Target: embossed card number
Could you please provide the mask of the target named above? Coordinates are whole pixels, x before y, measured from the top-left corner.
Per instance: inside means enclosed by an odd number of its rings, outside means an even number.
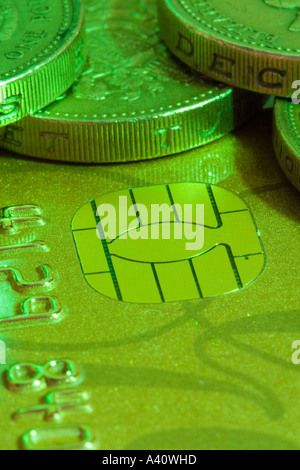
[[[14,421],[26,420],[27,423],[29,419],[46,421],[49,425],[45,427],[38,427],[24,433],[21,440],[23,449],[28,450],[90,450],[94,448],[95,444],[91,431],[88,426],[81,424],[61,424],[67,418],[77,415],[88,414],[94,412],[90,404],[90,393],[77,387],[84,381],[84,374],[82,366],[76,362],[68,359],[53,359],[42,365],[27,363],[17,364],[9,368],[5,376],[6,387],[13,393],[29,393],[31,398],[33,393],[37,393],[43,390],[54,390],[47,393],[42,399],[42,404],[16,410],[11,416]]]
[[[55,323],[62,320],[66,314],[66,310],[55,297],[48,295],[49,292],[55,289],[58,283],[58,275],[49,265],[43,265],[36,267],[38,278],[37,280],[26,279],[21,271],[13,266],[9,265],[0,266],[0,282],[9,282],[12,288],[21,295],[28,295],[25,299],[20,300],[19,304],[15,307],[15,311],[13,315],[9,312],[8,316],[0,317],[0,332],[16,328]],[[21,205],[4,208],[0,213],[0,235],[5,234],[12,237],[22,231],[44,226],[46,222],[42,215],[42,210],[39,206],[33,205]],[[0,254],[9,254],[19,252],[19,257],[29,253],[29,249],[36,252],[43,251],[49,251],[47,244],[42,241],[36,241],[25,244],[14,244],[7,246],[0,246]]]
[[[13,393],[37,393],[41,391],[54,389],[43,398],[42,404],[16,410],[12,414],[12,419],[16,421],[26,418],[26,423],[30,418],[39,419],[53,424],[62,423],[68,416],[88,414],[93,411],[89,403],[90,394],[86,391],[77,388],[84,380],[83,368],[77,362],[67,359],[51,359],[43,365],[28,363],[15,364],[4,373],[4,382],[8,390]],[[38,280],[28,280],[20,270],[13,266],[0,266],[0,282],[9,282],[12,288],[21,295],[34,294],[22,300],[13,316],[10,311],[8,317],[0,318],[0,332],[4,330],[41,325],[48,325],[63,319],[66,311],[55,297],[49,296],[48,292],[56,288],[58,281],[58,274],[49,265],[41,265],[36,268]],[[45,427],[38,427],[25,432],[20,440],[23,450],[89,450],[94,448],[94,443],[91,431],[87,425],[71,423],[54,427],[50,425]],[[46,225],[42,209],[35,205],[21,205],[4,208],[0,212],[0,240],[2,235],[12,237],[21,232]],[[38,247],[46,244],[40,241],[23,245],[13,245],[0,248],[0,252],[13,252],[17,249],[21,255],[28,254],[28,248],[33,248],[38,252]]]

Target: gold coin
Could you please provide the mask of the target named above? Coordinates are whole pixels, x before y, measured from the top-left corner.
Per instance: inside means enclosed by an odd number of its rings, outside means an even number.
[[[160,38],[155,0],[104,0],[100,5],[98,0],[85,0],[89,56],[87,65],[81,77],[65,95],[42,111],[7,128],[0,141],[4,148],[32,157],[88,163],[139,160],[160,157],[188,150],[222,137],[252,116],[261,105],[260,98],[253,94],[230,88],[202,78],[172,57]]]
[[[0,61],[0,127],[16,121],[32,113],[36,112],[53,101],[70,87],[81,72],[85,61],[85,48],[83,39],[84,29],[84,13],[82,0],[33,0],[25,2],[21,0],[0,0],[0,46],[1,50]]]
[[[280,165],[286,175],[298,190],[300,190],[300,106],[284,100],[277,100],[275,104],[274,113],[274,144],[277,157]]]
[[[159,0],[159,13],[161,30],[166,43],[173,53],[188,65],[210,77],[221,81],[230,85],[266,94],[272,94],[283,97],[290,97],[293,92],[292,88],[293,82],[299,78],[300,62],[300,0],[252,0],[246,3],[239,0],[220,1],[216,0]]]

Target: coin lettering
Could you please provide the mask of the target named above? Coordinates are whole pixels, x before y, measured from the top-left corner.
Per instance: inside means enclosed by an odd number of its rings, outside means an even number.
[[[70,89],[49,106],[17,124],[23,129],[22,133],[15,130],[1,139],[1,145],[22,154],[50,159],[83,162],[108,162],[141,160],[160,157],[180,152],[210,142],[224,134],[261,107],[261,99],[251,94],[244,100],[244,92],[233,90],[219,83],[209,81],[174,58],[162,40],[158,22],[156,0],[85,0],[86,20],[86,34],[89,54],[83,73]],[[189,56],[195,53],[193,44],[188,35],[176,35],[177,47]],[[223,59],[225,73],[234,73],[235,65],[230,59]],[[215,118],[229,110],[237,119],[221,120]],[[217,56],[213,67],[221,69],[222,61]],[[81,64],[81,51],[79,46],[76,51],[76,61]],[[16,141],[21,141],[21,146],[14,145],[12,138]],[[31,139],[32,134],[38,139]]]
[[[216,0],[158,0],[158,8],[162,35],[169,49],[182,61],[204,75],[224,82],[232,86],[266,94],[274,94],[279,97],[289,97],[293,94],[292,83],[297,80],[300,61],[300,52],[298,36],[300,32],[300,0],[253,0],[247,3],[234,0],[223,2]]]
[[[86,54],[86,48],[82,46],[84,30],[84,15],[83,0],[0,0],[0,60],[1,64],[0,77],[0,128],[10,124],[24,117],[41,109],[53,101],[73,84],[82,71]],[[22,94],[22,100],[6,103],[4,99]]]
[[[214,60],[212,66],[211,64],[210,70],[221,75],[230,79],[232,78],[232,69],[236,63],[235,60],[222,56],[218,54],[214,54]]]
[[[16,46],[14,50],[8,51],[5,55],[7,59],[18,59],[24,57],[25,51],[29,51],[32,50],[33,46],[36,46],[39,42],[39,40],[46,38],[47,34],[47,32],[46,31],[36,32],[31,31],[27,31],[24,36],[23,40],[18,44]]]
[[[287,73],[286,71],[279,70],[271,68],[267,68],[262,70],[259,74],[258,78],[258,82],[259,86],[266,87],[272,89],[281,89],[283,86],[283,79],[286,77]],[[279,78],[281,80],[278,82],[274,82],[274,80],[272,80],[275,76]],[[268,75],[270,78],[270,80],[267,79]]]
[[[194,54],[194,48],[193,44],[190,40],[180,33],[179,32],[179,37],[177,47],[177,49],[184,53],[185,55],[189,56],[193,56]]]

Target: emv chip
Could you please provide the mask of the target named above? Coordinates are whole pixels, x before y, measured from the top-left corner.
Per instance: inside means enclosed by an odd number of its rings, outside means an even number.
[[[75,215],[72,226],[76,246],[85,278],[94,289],[104,295],[120,301],[139,303],[159,303],[180,301],[211,297],[241,290],[258,278],[264,269],[266,261],[264,250],[251,210],[243,200],[231,192],[220,187],[207,184],[193,183],[179,183],[129,189],[105,194],[85,204]]]

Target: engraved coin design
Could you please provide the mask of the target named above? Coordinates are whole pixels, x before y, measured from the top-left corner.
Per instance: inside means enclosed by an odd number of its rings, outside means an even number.
[[[143,187],[106,194],[84,205],[74,217],[72,228],[75,241],[85,278],[92,287],[104,295],[120,301],[139,303],[163,303],[209,297],[240,290],[255,280],[263,271],[265,264],[265,254],[250,210],[246,203],[233,193],[220,187],[197,183],[181,183],[168,185]],[[106,217],[100,211],[101,206],[108,210],[108,204],[112,205],[115,211],[116,228],[115,235],[106,230],[107,222]],[[193,237],[184,229],[197,226],[203,230],[204,236],[201,244],[193,243],[189,247],[186,242]],[[195,211],[179,211],[180,207],[189,205],[195,208],[197,204],[203,204],[205,217],[201,228]],[[155,203],[161,205],[162,211],[150,219],[149,215]],[[124,224],[120,221],[127,209],[130,216]],[[176,229],[163,236],[166,224]],[[178,227],[181,231],[182,237],[178,236]],[[134,213],[129,210],[134,205]],[[171,210],[165,210],[168,204]],[[108,223],[115,223],[111,218]]]
[[[1,50],[0,61],[0,127],[7,125],[37,111],[53,101],[71,86],[82,70],[85,59],[85,49],[83,41],[84,27],[84,13],[82,0],[45,0],[25,2],[21,0],[0,0],[0,46]]]
[[[17,11],[15,7],[10,0],[1,0],[0,3],[0,41],[8,40],[16,29],[17,21]]]
[[[212,141],[226,134],[250,117],[261,105],[260,98],[240,90],[235,90],[215,82],[207,81],[171,56],[160,37],[157,17],[155,0],[105,0],[100,3],[94,0],[86,0],[86,27],[89,56],[83,74],[68,92],[51,105],[32,116],[19,122],[17,127],[8,129],[0,139],[1,146],[22,154],[48,159],[84,162],[111,162],[137,160],[159,157],[184,151]]]
[[[279,163],[289,180],[293,183],[296,188],[300,191],[300,106],[284,100],[277,100],[275,104],[274,113],[274,146]]]
[[[293,31],[300,32],[300,1],[298,0],[265,0],[265,3],[270,6],[272,6],[278,8],[288,8],[297,9],[297,16],[295,20],[292,23],[289,29],[291,31]]]
[[[283,97],[289,97],[292,93],[292,83],[298,78],[300,63],[300,49],[299,45],[300,33],[300,2],[296,0],[255,0],[246,3],[235,0],[220,2],[216,0],[159,0],[159,13],[161,30],[166,43],[173,53],[188,65],[210,77],[221,81],[225,83],[261,93],[272,94]]]

